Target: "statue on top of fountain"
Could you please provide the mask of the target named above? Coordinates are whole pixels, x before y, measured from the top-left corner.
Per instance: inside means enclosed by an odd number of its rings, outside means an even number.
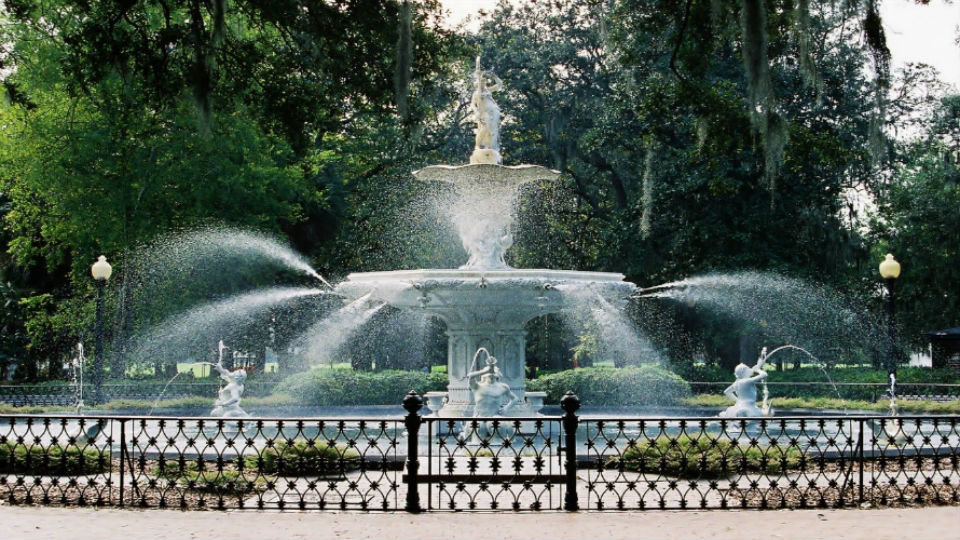
[[[742,363],[736,366],[734,372],[736,379],[723,393],[728,397],[737,402],[723,411],[718,416],[725,418],[758,417],[766,416],[763,411],[757,405],[757,384],[769,375],[763,368],[767,358],[767,348],[763,347],[756,366],[750,367]]]
[[[493,98],[492,93],[502,88],[502,81],[492,72],[482,70],[478,55],[474,75],[475,88],[470,105],[477,125],[476,129],[475,148],[470,160],[470,164],[501,164],[499,123],[500,125],[500,110]],[[491,85],[487,83],[487,75],[495,79]]]

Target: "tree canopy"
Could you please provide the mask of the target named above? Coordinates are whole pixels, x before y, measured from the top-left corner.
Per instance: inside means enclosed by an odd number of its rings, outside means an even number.
[[[877,307],[881,294],[873,268],[888,249],[902,261],[903,336],[912,346],[923,346],[922,332],[956,325],[957,301],[958,101],[926,65],[892,73],[876,1],[825,2],[804,0],[559,0],[500,4],[472,31],[444,27],[442,6],[435,0],[158,0],[89,2],[85,0],[13,0],[6,2],[0,33],[0,68],[5,96],[0,112],[0,206],[3,252],[0,358],[31,366],[18,376],[53,376],[75,341],[88,336],[93,314],[89,264],[106,253],[118,269],[108,299],[115,353],[130,334],[167,311],[138,292],[137,257],[166,235],[207,226],[233,226],[267,232],[297,248],[324,275],[340,276],[352,271],[459,266],[463,254],[442,213],[442,188],[417,183],[409,172],[430,163],[464,163],[472,145],[468,104],[470,70],[477,55],[502,78],[503,150],[506,162],[545,164],[563,173],[557,185],[532,185],[521,196],[515,246],[507,255],[513,266],[618,271],[643,287],[709,272],[740,270],[770,271],[806,278]],[[688,361],[698,349],[718,354],[724,339],[747,330],[679,308],[663,315],[700,345],[658,343]],[[572,358],[569,336],[558,339],[555,320],[531,325],[531,352],[560,347]],[[197,285],[166,299],[185,308],[208,300]],[[221,296],[244,289],[247,282],[224,278],[216,288]],[[589,336],[579,341],[578,355],[590,349]]]

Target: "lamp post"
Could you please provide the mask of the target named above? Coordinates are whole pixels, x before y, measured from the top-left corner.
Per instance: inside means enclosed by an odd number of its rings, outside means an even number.
[[[111,265],[106,261],[106,257],[101,255],[91,268],[91,272],[97,287],[95,334],[95,354],[93,379],[94,387],[94,401],[101,404],[103,400],[102,390],[103,372],[103,293],[106,283],[112,272]]]
[[[896,368],[895,351],[894,328],[894,285],[901,272],[901,266],[894,258],[893,254],[887,254],[879,266],[879,272],[885,283],[887,295],[886,309],[887,317],[887,366],[888,374],[891,385],[891,398],[895,393],[895,384]]]

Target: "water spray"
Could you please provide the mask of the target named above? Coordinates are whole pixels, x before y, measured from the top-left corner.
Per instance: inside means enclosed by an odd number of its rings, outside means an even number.
[[[77,416],[82,414],[82,410],[85,406],[83,399],[83,364],[85,360],[83,342],[77,342],[77,357],[73,359],[71,363],[72,369],[72,384],[76,387],[75,396],[75,408]]]
[[[665,294],[675,290],[680,291],[687,289],[690,286],[682,282],[672,282],[644,288],[637,288],[636,292],[632,294],[629,298],[639,298],[649,296],[664,296]]]

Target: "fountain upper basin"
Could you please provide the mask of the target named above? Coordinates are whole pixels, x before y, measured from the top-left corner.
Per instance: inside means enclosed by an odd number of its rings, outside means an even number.
[[[534,269],[481,270],[476,269],[421,269],[397,271],[358,273],[352,274],[336,288],[348,297],[358,298],[370,294],[372,298],[399,308],[421,308],[451,322],[459,322],[465,315],[471,315],[471,324],[503,324],[505,318],[527,320],[540,314],[554,313],[566,307],[571,300],[564,292],[586,292],[595,293],[610,302],[619,304],[635,291],[635,285],[624,281],[624,275],[619,273]]]

